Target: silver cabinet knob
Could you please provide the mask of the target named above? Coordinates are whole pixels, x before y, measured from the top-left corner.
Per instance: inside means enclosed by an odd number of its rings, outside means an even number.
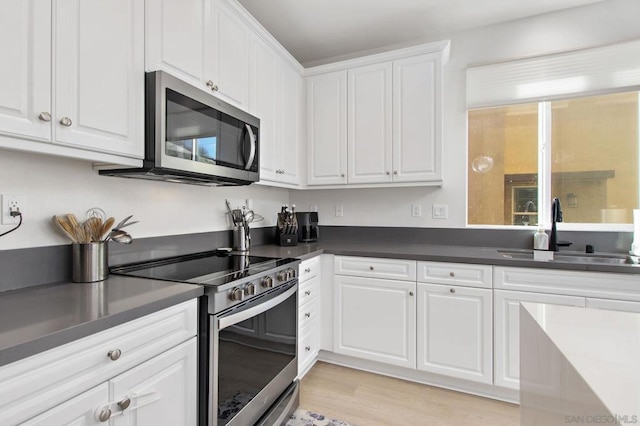
[[[310,296],[311,293],[308,289],[306,292],[305,290],[305,295],[308,296]]]
[[[373,268],[375,267],[371,266],[368,268],[372,271],[375,269]]]
[[[68,117],[62,117],[59,122],[62,125],[66,127],[70,127],[72,124],[72,120]]]
[[[390,175],[390,172],[388,171],[386,171],[386,175]]]
[[[116,361],[117,360],[121,357],[122,353],[120,349],[116,349],[108,352],[108,356],[112,361]]]
[[[46,122],[50,122],[52,118],[50,113],[45,111],[43,112],[41,112],[38,117],[41,121]]]
[[[456,292],[454,288],[451,288],[450,291],[450,293],[455,293]]]
[[[311,272],[311,268],[305,268],[305,273],[310,273]]]
[[[453,272],[451,272],[449,273],[450,277],[455,277],[455,273]]]
[[[409,294],[411,296],[415,295],[414,294],[414,292],[410,291]]]
[[[103,408],[98,415],[98,418],[100,422],[106,422],[110,419],[111,415],[111,410],[108,408]]]
[[[131,399],[129,398],[127,398],[119,402],[118,403],[119,408],[124,411],[125,410],[129,407],[131,403]]]
[[[208,80],[206,83],[206,86],[210,88],[211,88],[215,85],[214,84],[212,80]]]
[[[396,175],[399,173],[396,171],[394,171],[393,174]]]
[[[310,318],[311,314],[309,313],[305,313],[305,317],[308,318]]]
[[[342,172],[341,177],[344,178],[345,176],[344,172],[343,174]]]
[[[214,92],[219,90],[218,86],[216,85],[212,85],[214,86],[210,89],[213,91],[214,91]]]
[[[310,350],[311,352],[311,347],[310,346],[306,346],[305,349],[305,351],[309,352]]]

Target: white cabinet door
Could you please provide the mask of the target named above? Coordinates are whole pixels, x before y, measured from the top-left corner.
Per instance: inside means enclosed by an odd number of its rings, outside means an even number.
[[[520,369],[519,356],[519,308],[520,302],[530,302],[583,307],[585,306],[585,297],[558,295],[512,291],[494,290],[494,385],[515,389],[519,389],[519,373]]]
[[[54,29],[55,39],[54,76],[55,109],[53,130],[55,143],[138,158],[143,158],[144,140],[144,3],[138,0],[98,0],[87,2],[76,0],[54,2]]]
[[[51,134],[50,116],[51,112],[51,2],[44,0],[30,0],[18,1],[2,0],[0,4],[0,37],[3,41],[0,45],[0,105],[0,134],[12,136],[24,136],[50,142]]]
[[[298,145],[303,141],[303,119],[304,115],[303,92],[303,79],[299,73],[283,60],[279,60],[279,82],[278,86],[279,95],[277,112],[277,139],[280,145],[278,152],[280,163],[280,171],[278,181],[289,184],[299,185],[299,150]]]
[[[346,184],[347,156],[347,122],[346,118],[347,98],[347,71],[338,71],[330,73],[313,76],[307,79],[307,100],[308,160],[308,185],[319,185]]]
[[[416,368],[416,313],[415,282],[388,280],[335,275],[334,280],[334,352],[409,368]]]
[[[280,154],[280,141],[276,133],[276,129],[278,105],[277,80],[278,68],[277,55],[262,40],[254,36],[251,43],[251,87],[249,108],[251,113],[260,118],[260,132],[259,136],[260,150],[260,178],[273,181],[278,179],[281,161]]]
[[[212,0],[213,4],[212,30],[211,35],[213,41],[211,69],[212,80],[217,87],[214,93],[225,100],[244,109],[248,109],[249,97],[249,78],[250,56],[249,52],[250,40],[250,30],[227,6],[216,0]]]
[[[131,405],[119,416],[114,416],[112,426],[137,425],[197,425],[197,339],[194,337],[188,341],[110,380],[110,401],[118,402],[129,399]]]
[[[619,311],[640,313],[640,302],[635,301],[613,300],[609,299],[591,298],[586,298],[586,307],[589,308],[601,309]]]
[[[98,425],[105,424],[96,417],[99,408],[109,402],[109,388],[107,382],[86,391],[75,397],[21,424],[24,426],[81,426]]]
[[[378,64],[364,66],[348,70],[348,172],[348,184],[391,182],[392,148],[392,62],[385,62]]]
[[[441,150],[442,150],[441,117],[441,59],[439,54],[428,54],[393,61],[393,181],[398,182],[423,181],[437,181],[442,179]]]
[[[146,23],[146,67],[148,71],[162,70],[167,71],[197,86],[204,87],[204,82],[212,77],[206,75],[207,57],[212,53],[208,45],[211,41],[207,33],[207,23],[211,15],[210,8],[211,4],[209,0],[145,0]]]
[[[417,369],[488,384],[493,384],[492,365],[492,290],[431,284],[418,284],[417,320]]]

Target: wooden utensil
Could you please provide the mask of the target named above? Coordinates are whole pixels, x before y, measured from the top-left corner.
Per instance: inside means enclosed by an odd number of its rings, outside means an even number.
[[[65,227],[66,223],[63,224],[63,222],[62,218],[60,218],[54,215],[52,219],[57,228],[68,238],[74,243],[78,243],[76,236],[73,234]]]
[[[113,226],[115,222],[115,218],[113,217],[109,217],[104,223],[101,230],[100,241],[105,240],[105,235],[110,231]]]

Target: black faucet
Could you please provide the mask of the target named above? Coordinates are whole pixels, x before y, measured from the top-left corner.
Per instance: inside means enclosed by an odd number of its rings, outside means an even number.
[[[551,234],[549,240],[549,251],[559,251],[559,247],[564,246],[569,246],[573,243],[566,241],[557,241],[557,235],[556,222],[562,222],[563,218],[560,201],[558,198],[553,198],[552,202],[551,217],[552,221],[552,225]]]

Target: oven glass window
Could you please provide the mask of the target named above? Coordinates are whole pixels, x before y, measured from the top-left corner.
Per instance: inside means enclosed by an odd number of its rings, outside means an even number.
[[[251,145],[246,126],[243,122],[217,110],[167,88],[166,115],[166,128],[165,155],[192,161],[244,170],[250,157]],[[250,170],[257,171],[258,161],[254,158]],[[257,134],[257,128],[252,128],[252,133]]]
[[[218,425],[225,425],[284,369],[290,363],[295,360],[296,352],[297,317],[297,300],[295,293],[282,303],[259,315],[219,331],[218,351]]]

